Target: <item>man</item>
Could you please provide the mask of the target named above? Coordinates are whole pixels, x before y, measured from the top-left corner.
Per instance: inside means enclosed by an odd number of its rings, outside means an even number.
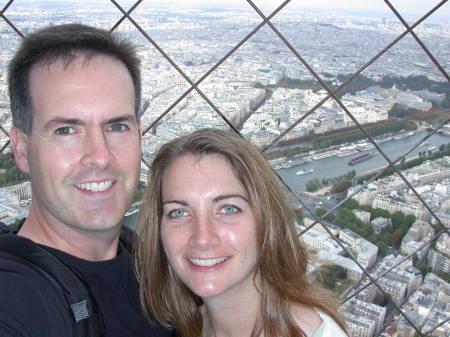
[[[105,337],[150,336],[171,336],[171,332],[147,319],[140,308],[137,282],[133,271],[129,252],[119,240],[122,217],[131,204],[136,190],[140,168],[140,144],[141,132],[139,117],[141,91],[139,61],[134,48],[129,42],[118,39],[106,31],[82,25],[72,24],[45,28],[26,37],[9,65],[8,78],[13,125],[10,136],[17,166],[23,171],[30,174],[32,183],[32,202],[29,214],[15,237],[32,245],[42,247],[60,260],[82,280],[92,294],[101,313]],[[0,258],[0,336],[25,337],[69,337],[73,335],[73,318],[57,287],[36,271],[12,259]],[[79,308],[74,310],[76,321],[86,318],[79,315]]]

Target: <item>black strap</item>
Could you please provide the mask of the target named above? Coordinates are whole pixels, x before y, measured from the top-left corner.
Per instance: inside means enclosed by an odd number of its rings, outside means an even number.
[[[137,235],[135,231],[124,225],[123,224],[121,231],[119,239],[119,241],[126,250],[131,254],[132,254],[133,250],[134,242],[136,242],[136,235]]]
[[[56,290],[62,293],[72,314],[73,326],[73,337],[100,337],[104,336],[104,323],[98,306],[92,294],[82,280],[67,266],[59,259],[42,247],[25,238],[12,234],[1,234],[0,228],[0,257],[15,261],[24,265],[34,270],[43,276],[54,286]]]

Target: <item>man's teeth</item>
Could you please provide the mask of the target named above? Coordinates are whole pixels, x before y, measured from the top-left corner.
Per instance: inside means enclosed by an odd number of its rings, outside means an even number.
[[[207,267],[211,267],[224,261],[228,259],[228,257],[219,257],[221,258],[205,259],[199,259],[189,258],[189,261],[193,264],[197,266]]]
[[[77,184],[75,186],[83,190],[85,190],[95,192],[100,192],[104,191],[110,187],[113,183],[113,180],[108,180],[99,183],[93,182],[89,183]]]

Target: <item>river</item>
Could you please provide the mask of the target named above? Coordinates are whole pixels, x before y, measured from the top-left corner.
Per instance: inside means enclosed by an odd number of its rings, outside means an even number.
[[[374,155],[369,159],[354,165],[348,165],[349,160],[359,155],[368,151],[357,153],[344,157],[340,157],[334,156],[318,160],[314,160],[310,163],[299,166],[294,166],[289,168],[276,170],[286,183],[295,190],[305,190],[307,182],[315,178],[330,178],[343,175],[354,169],[358,175],[389,164],[375,148],[370,150]],[[397,140],[391,139],[379,144],[382,151],[393,161],[410,150],[416,144],[429,133],[426,131],[419,131],[410,136],[405,137]],[[427,151],[432,146],[436,146],[438,149],[441,144],[446,144],[450,143],[450,137],[438,134],[435,134],[425,141],[426,146],[422,144],[411,152],[406,158],[417,157],[419,152]],[[296,172],[300,170],[305,171],[309,169],[314,169],[312,173],[301,175],[296,175]]]
[[[368,171],[385,166],[387,162],[383,157],[376,149],[369,150],[374,154],[372,158],[351,166],[347,164],[350,159],[355,157],[362,153],[357,153],[344,157],[340,157],[334,156],[318,160],[314,160],[310,163],[299,166],[295,166],[285,169],[280,169],[276,171],[288,185],[295,190],[305,191],[306,187],[306,183],[315,178],[330,178],[342,175],[354,169],[358,174],[362,174]],[[412,136],[405,137],[397,140],[392,139],[381,143],[380,147],[392,162],[408,151],[417,143],[429,133],[425,131],[415,132]],[[410,153],[406,158],[418,157],[418,153],[426,151],[432,146],[438,147],[442,144],[446,144],[450,142],[450,137],[438,134],[435,134],[425,141],[425,145],[421,145]],[[130,227],[134,228],[139,213],[135,213],[124,218],[123,223]],[[296,172],[300,170],[306,171],[313,168],[314,172],[302,175],[297,175]]]

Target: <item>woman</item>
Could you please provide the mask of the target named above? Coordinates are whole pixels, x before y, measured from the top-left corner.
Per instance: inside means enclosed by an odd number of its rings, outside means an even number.
[[[305,248],[300,244],[291,212],[287,206],[276,177],[271,168],[257,149],[234,133],[212,129],[204,129],[176,139],[162,146],[152,163],[150,180],[145,193],[138,229],[141,240],[136,249],[137,269],[141,286],[141,298],[145,311],[167,326],[175,327],[180,337],[211,336],[256,336],[276,337],[346,336],[344,323],[335,310],[338,301],[328,292],[306,281],[306,271],[308,258]]]

